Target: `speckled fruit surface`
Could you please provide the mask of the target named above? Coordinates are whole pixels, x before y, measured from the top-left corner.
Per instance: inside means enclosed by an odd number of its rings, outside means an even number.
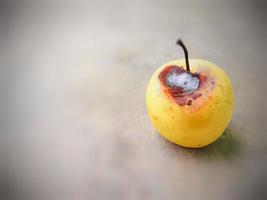
[[[194,59],[190,59],[191,72],[197,74],[200,80],[200,84],[198,89],[190,93],[179,94],[172,88],[165,83],[165,79],[168,74],[168,71],[172,70],[185,69],[185,64],[184,59],[168,62],[154,72],[147,87],[146,96],[146,100],[147,110],[152,123],[161,135],[165,137],[172,142],[185,147],[192,147],[194,148],[206,146],[216,140],[223,132],[226,128],[231,118],[233,110],[234,98],[231,82],[225,72],[218,66],[206,60]]]

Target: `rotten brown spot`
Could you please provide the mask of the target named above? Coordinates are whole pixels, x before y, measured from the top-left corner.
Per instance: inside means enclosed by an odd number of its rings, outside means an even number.
[[[187,101],[187,105],[192,105],[192,100],[191,99]]]
[[[170,74],[177,73],[175,74],[187,73],[191,74],[193,76],[198,78],[200,82],[199,84],[199,88],[205,81],[206,83],[207,78],[206,76],[196,73],[192,73],[188,71],[183,68],[176,65],[172,65],[165,67],[165,68],[159,75],[159,77],[158,77],[163,87],[164,92],[174,100],[177,104],[181,106],[188,105],[192,105],[192,101],[196,99],[202,95],[202,94],[197,91],[198,90],[191,92],[185,92],[183,89],[183,88],[175,86],[170,86],[168,83],[167,79]]]

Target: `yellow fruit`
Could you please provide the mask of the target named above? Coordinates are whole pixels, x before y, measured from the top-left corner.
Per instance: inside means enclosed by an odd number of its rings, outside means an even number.
[[[189,73],[199,78],[199,87],[192,92],[182,92],[171,86],[166,81],[169,76],[171,71],[176,70],[186,69],[186,64],[184,59],[182,59],[166,63],[156,71],[151,78],[146,90],[146,103],[149,116],[154,126],[160,134],[172,142],[185,147],[192,147],[194,148],[206,146],[214,141],[221,135],[228,125],[233,111],[233,101],[234,103],[233,91],[230,80],[224,71],[216,65],[208,61],[196,59],[189,59],[191,69]]]

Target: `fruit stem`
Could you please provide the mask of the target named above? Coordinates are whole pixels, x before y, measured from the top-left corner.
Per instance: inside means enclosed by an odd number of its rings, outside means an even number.
[[[181,39],[178,39],[176,43],[178,44],[176,45],[180,45],[183,49],[185,56],[186,66],[186,70],[190,72],[189,61],[188,56],[188,52],[184,44]]]

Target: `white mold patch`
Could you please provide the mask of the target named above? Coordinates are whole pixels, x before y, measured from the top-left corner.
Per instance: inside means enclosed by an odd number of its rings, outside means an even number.
[[[167,78],[167,84],[172,87],[179,87],[183,89],[183,91],[188,92],[193,91],[198,89],[199,85],[199,80],[198,78],[191,75],[192,74],[186,73],[185,72],[180,74],[174,73],[169,74]]]

